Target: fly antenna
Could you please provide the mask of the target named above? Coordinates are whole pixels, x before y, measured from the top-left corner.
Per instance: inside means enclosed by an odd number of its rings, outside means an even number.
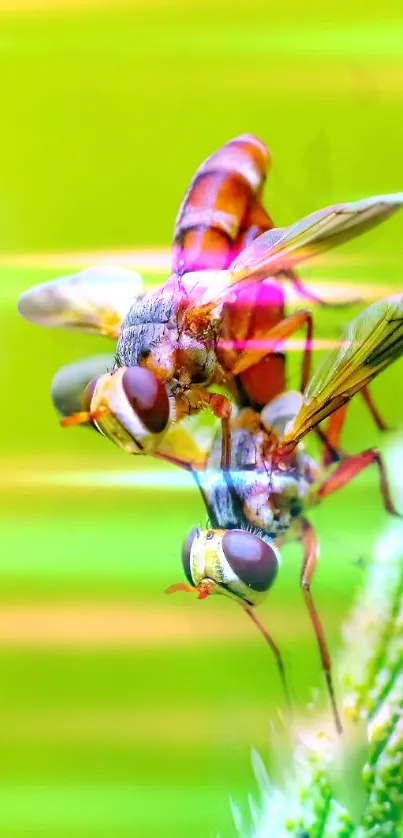
[[[101,407],[95,411],[80,411],[72,414],[72,415],[65,417],[59,422],[62,427],[72,427],[91,422],[101,418],[109,410],[105,407]]]

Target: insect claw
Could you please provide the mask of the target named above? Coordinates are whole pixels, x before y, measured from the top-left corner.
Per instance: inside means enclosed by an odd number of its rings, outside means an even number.
[[[210,593],[210,588],[206,585],[201,584],[198,588],[198,599],[204,599],[208,597]]]

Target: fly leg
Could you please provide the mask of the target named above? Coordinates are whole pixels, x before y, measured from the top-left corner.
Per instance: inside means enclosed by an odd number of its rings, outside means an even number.
[[[363,398],[365,403],[369,410],[377,428],[380,431],[384,431],[388,430],[388,426],[383,420],[378,411],[369,392],[368,387],[364,387],[361,392]]]
[[[221,456],[220,467],[225,472],[229,471],[231,463],[232,448],[231,443],[231,431],[230,426],[231,404],[225,396],[218,394],[207,394],[211,396],[210,403],[210,407],[216,417],[220,418],[221,422]]]
[[[251,606],[241,603],[240,604],[244,611],[256,626],[266,641],[275,657],[285,697],[289,712],[292,713],[292,706],[286,678],[284,665],[280,650],[267,630],[256,616]]]
[[[305,328],[306,332],[302,355],[300,392],[304,392],[310,379],[311,369],[313,334],[313,320],[311,312],[302,309],[285,318],[269,330],[256,330],[248,337],[253,347],[257,343],[263,344],[262,349],[245,349],[241,356],[236,359],[235,366],[231,371],[232,375],[245,372],[256,366],[260,369],[259,364],[264,362],[266,358],[274,357],[278,352],[278,344],[288,338],[301,328]],[[323,433],[318,429],[318,433],[322,441],[327,444]],[[280,381],[284,375],[283,361],[280,373]],[[268,352],[267,345],[272,345]],[[280,391],[284,388],[280,387]]]
[[[231,370],[231,375],[238,375],[256,364],[264,358],[279,351],[279,346],[301,328],[306,328],[306,340],[302,365],[301,384],[301,389],[305,391],[310,375],[310,368],[312,348],[312,341],[313,321],[311,312],[307,310],[299,310],[281,320],[278,324],[267,330],[257,329],[250,338],[252,344],[251,348],[246,347],[240,355],[238,355]]]
[[[287,271],[284,271],[282,275],[290,282],[297,293],[302,297],[324,308],[344,308],[361,303],[360,298],[345,301],[333,302],[328,302],[307,289],[297,275],[291,270]]]
[[[317,640],[322,666],[324,672],[336,727],[338,733],[342,733],[342,726],[337,706],[331,671],[331,665],[330,656],[323,629],[319,615],[314,604],[310,588],[316,567],[319,553],[317,538],[313,528],[306,519],[302,519],[302,540],[304,552],[302,570],[300,580],[301,587],[304,599],[315,634]]]
[[[317,497],[319,500],[338,490],[347,484],[362,472],[364,469],[373,464],[377,466],[379,472],[380,486],[382,496],[385,510],[391,514],[399,517],[403,517],[397,510],[392,500],[389,487],[385,466],[380,452],[376,448],[371,448],[359,454],[348,457],[342,462],[338,466],[320,485],[317,491]]]
[[[231,464],[231,443],[230,420],[232,408],[231,403],[227,397],[221,394],[214,393],[193,387],[190,392],[190,412],[200,409],[205,406],[210,408],[214,415],[221,420],[222,435],[221,454],[221,469],[228,471]]]
[[[331,415],[324,432],[320,427],[316,429],[317,434],[324,444],[324,449],[322,457],[322,466],[327,467],[334,463],[345,459],[346,455],[340,448],[339,442],[343,426],[345,421],[347,409],[347,404],[345,404]]]
[[[346,403],[334,413],[329,419],[326,428],[324,432],[318,429],[318,433],[326,447],[323,456],[323,464],[325,467],[336,461],[345,459],[347,455],[339,448],[339,442],[346,415],[348,405]],[[387,430],[387,426],[384,422],[377,409],[369,392],[368,387],[364,387],[361,392],[362,397],[372,416],[378,430],[383,431]]]

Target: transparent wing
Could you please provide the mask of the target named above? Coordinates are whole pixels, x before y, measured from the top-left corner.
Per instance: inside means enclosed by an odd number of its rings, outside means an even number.
[[[238,282],[255,274],[264,272],[271,275],[284,271],[301,262],[357,236],[385,220],[403,205],[403,192],[394,194],[367,198],[356,202],[338,204],[315,212],[286,228],[275,228],[264,233],[254,240],[252,244],[243,250],[230,266],[231,283]]]
[[[292,447],[310,430],[344,404],[383,370],[403,354],[403,294],[398,294],[377,302],[360,313],[349,325],[342,336],[340,346],[326,357],[313,376],[304,394],[302,406],[284,439],[285,444]]]
[[[51,399],[56,410],[62,418],[69,416],[82,410],[82,396],[86,386],[92,379],[102,375],[113,368],[114,360],[114,354],[103,354],[82,359],[64,366],[59,369],[53,378],[51,386]]]
[[[298,414],[301,408],[303,400],[302,394],[298,391],[287,391],[272,399],[261,411],[260,418],[267,431],[273,430],[279,438],[283,437],[287,426],[293,421]]]
[[[157,456],[177,465],[199,471],[206,468],[209,455],[213,447],[219,425],[219,421],[215,419],[209,411],[203,411],[182,419],[178,422],[171,424],[162,439],[158,447]]]
[[[98,333],[117,339],[122,321],[134,299],[142,295],[142,279],[138,274],[120,267],[102,266],[33,286],[21,295],[18,304],[19,313],[27,320],[36,324],[51,327],[61,327]]]

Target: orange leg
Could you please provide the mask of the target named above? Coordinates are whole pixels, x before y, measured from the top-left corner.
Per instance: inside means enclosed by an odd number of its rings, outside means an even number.
[[[329,418],[324,435],[323,441],[328,444],[323,456],[323,465],[328,466],[333,462],[339,459],[344,459],[346,455],[340,450],[339,443],[343,426],[346,418],[346,414],[348,405],[346,404],[340,408]],[[381,431],[387,430],[387,426],[382,419],[375,405],[367,387],[360,392],[373,418],[377,428]]]
[[[365,451],[359,454],[348,457],[327,477],[319,487],[317,497],[321,499],[338,490],[347,484],[369,466],[375,464],[379,471],[381,493],[385,509],[391,514],[399,517],[403,517],[397,510],[393,503],[390,493],[387,476],[384,464],[380,452],[374,448]]]
[[[388,427],[380,415],[375,405],[367,387],[365,387],[361,392],[363,399],[369,410],[374,420],[376,426],[378,430],[383,431],[387,430]]]
[[[287,271],[284,271],[282,275],[291,282],[296,292],[302,297],[323,307],[332,308],[344,308],[361,303],[360,299],[337,302],[329,302],[324,300],[308,290],[295,273],[291,270]]]
[[[275,657],[289,712],[291,713],[292,706],[286,678],[284,665],[280,650],[267,630],[257,618],[251,606],[238,599],[239,604],[258,629],[266,641]],[[207,580],[196,586],[181,582],[171,585],[165,589],[165,594],[170,594],[178,592],[192,593],[196,594],[198,599],[206,599],[214,590],[215,584]]]
[[[300,582],[304,599],[315,634],[317,640],[322,666],[325,676],[329,695],[332,707],[336,728],[339,734],[342,732],[342,726],[336,702],[331,672],[331,664],[330,657],[325,637],[320,618],[314,604],[310,588],[316,567],[318,558],[318,544],[315,532],[307,520],[302,519],[303,532],[302,535],[302,541],[304,550],[303,563]]]
[[[333,463],[343,459],[345,455],[340,451],[339,442],[343,426],[345,421],[348,404],[346,404],[333,413],[329,419],[324,432],[318,428],[316,429],[325,446],[322,458],[323,467],[328,467]]]
[[[312,336],[313,324],[311,312],[304,310],[300,310],[283,319],[268,331],[257,330],[249,339],[253,344],[249,349],[247,345],[241,354],[236,358],[234,366],[229,372],[233,375],[237,375],[253,366],[267,356],[279,351],[279,346],[301,328],[306,328],[306,344],[304,352],[301,387],[304,391],[309,379],[312,344]]]
[[[221,461],[221,469],[228,471],[231,464],[231,445],[230,418],[232,410],[231,403],[224,395],[213,393],[196,388],[192,388],[189,395],[190,405],[190,410],[196,410],[201,408],[206,405],[211,409],[215,416],[221,420],[222,432]]]

